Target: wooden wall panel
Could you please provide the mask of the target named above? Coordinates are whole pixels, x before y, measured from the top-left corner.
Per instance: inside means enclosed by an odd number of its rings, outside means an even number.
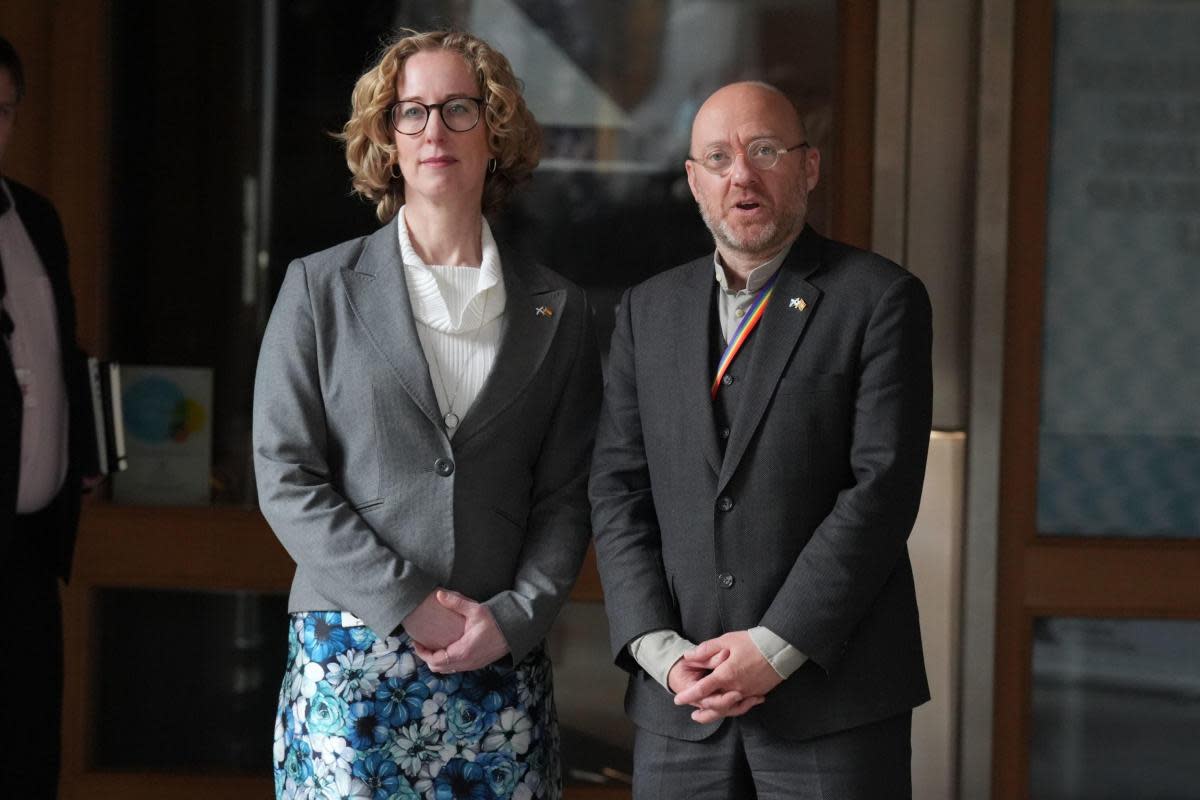
[[[49,193],[49,166],[51,162],[49,138],[50,106],[50,66],[52,15],[50,5],[38,0],[5,0],[0,5],[0,33],[12,43],[21,58],[26,80],[26,94],[18,113],[17,127],[1,168],[4,173],[44,193]]]

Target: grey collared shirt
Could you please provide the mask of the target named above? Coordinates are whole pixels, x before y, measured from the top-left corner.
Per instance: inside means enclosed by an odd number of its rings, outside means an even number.
[[[791,246],[790,241],[787,246],[776,255],[753,269],[748,276],[745,288],[738,290],[731,290],[725,268],[722,263],[719,251],[714,254],[714,264],[716,280],[719,286],[718,299],[718,313],[720,326],[724,340],[728,342],[740,324],[758,292],[780,268]]]

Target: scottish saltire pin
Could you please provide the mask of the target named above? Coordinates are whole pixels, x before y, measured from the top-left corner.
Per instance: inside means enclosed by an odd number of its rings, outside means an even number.
[[[804,311],[806,309],[807,305],[803,298],[799,297],[793,297],[789,303],[789,308],[800,311]]]
[[[544,305],[535,308],[535,314],[538,316],[551,317],[553,314],[553,310],[551,307]]]

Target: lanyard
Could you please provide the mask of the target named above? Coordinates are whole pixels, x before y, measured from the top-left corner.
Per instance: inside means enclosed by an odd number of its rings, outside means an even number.
[[[761,319],[774,288],[775,282],[782,270],[777,270],[759,291],[750,307],[728,343],[718,365],[717,371],[710,390],[711,398],[715,399],[723,377],[744,343]]]

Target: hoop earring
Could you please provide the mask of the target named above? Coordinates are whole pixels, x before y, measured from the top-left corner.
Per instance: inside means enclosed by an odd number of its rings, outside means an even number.
[[[397,162],[393,162],[390,169],[390,173],[393,180],[400,180],[402,176]]]
[[[498,161],[496,158],[492,158],[489,160],[488,173],[493,174],[496,172]]]

